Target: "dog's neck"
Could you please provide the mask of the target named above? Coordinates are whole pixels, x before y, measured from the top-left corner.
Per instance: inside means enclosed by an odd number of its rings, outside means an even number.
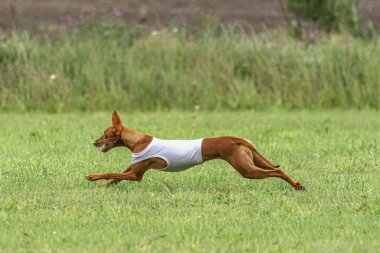
[[[121,139],[125,147],[126,147],[130,150],[133,151],[133,150],[137,143],[143,139],[146,135],[142,133],[135,131],[135,130],[124,127],[123,128],[121,132]]]

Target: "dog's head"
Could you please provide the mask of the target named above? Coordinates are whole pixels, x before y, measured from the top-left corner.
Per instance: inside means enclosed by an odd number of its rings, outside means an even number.
[[[96,141],[92,144],[99,149],[100,147],[102,152],[106,152],[115,147],[122,146],[124,145],[123,141],[121,137],[124,127],[119,115],[115,110],[112,116],[112,125],[107,128],[102,136],[95,140]]]

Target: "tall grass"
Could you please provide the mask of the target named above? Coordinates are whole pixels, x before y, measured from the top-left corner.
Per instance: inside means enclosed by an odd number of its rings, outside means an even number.
[[[53,36],[38,35],[32,36],[25,32],[16,32],[10,35],[3,35],[0,47],[0,110],[13,110],[24,111],[33,110],[56,111],[87,110],[105,110],[119,108],[126,110],[138,109],[143,110],[178,109],[191,110],[198,108],[209,110],[228,109],[232,110],[241,109],[275,107],[298,108],[302,107],[313,108],[380,108],[380,56],[380,40],[365,41],[353,38],[348,35],[331,35],[312,45],[308,45],[282,33],[248,34],[234,32],[228,29],[206,29],[191,35],[182,30],[173,30],[154,32],[137,32],[122,26],[111,26],[100,24],[72,32],[66,32]]]

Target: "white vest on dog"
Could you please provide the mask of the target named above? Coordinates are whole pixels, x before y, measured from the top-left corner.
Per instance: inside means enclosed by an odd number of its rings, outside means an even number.
[[[167,165],[168,166],[160,171],[171,172],[176,172],[180,171],[185,170],[196,165],[203,163],[201,149],[203,139],[189,140],[164,140],[153,138],[150,144],[143,150],[137,153],[132,153],[132,160],[131,164],[135,164],[144,160],[151,158],[160,158],[166,161]]]

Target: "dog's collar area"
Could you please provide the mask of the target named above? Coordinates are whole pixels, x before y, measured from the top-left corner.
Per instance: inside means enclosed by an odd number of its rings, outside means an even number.
[[[117,146],[123,146],[124,144],[124,142],[120,139],[119,139],[115,140],[116,147]]]

